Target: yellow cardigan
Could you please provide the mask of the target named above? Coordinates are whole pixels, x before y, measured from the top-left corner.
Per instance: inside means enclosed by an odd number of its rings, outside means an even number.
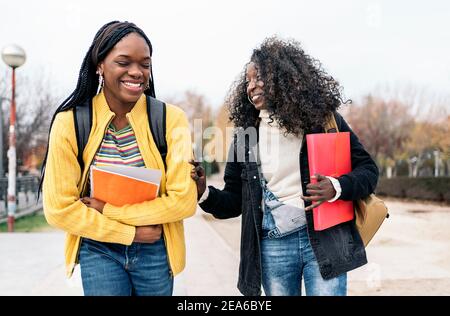
[[[191,165],[187,162],[192,156],[192,147],[188,122],[185,113],[179,108],[173,105],[167,104],[166,118],[166,135],[168,150],[166,159],[167,169],[162,175],[159,197],[151,201],[121,207],[105,204],[103,214],[85,205],[79,200],[81,191],[85,193],[89,167],[104,137],[107,127],[115,115],[110,109],[102,92],[101,93],[93,98],[93,122],[89,138],[83,153],[85,169],[81,172],[77,158],[78,151],[72,110],[58,113],[54,121],[50,134],[49,149],[43,186],[43,203],[45,216],[49,224],[67,232],[65,246],[65,258],[67,277],[71,276],[78,261],[78,254],[81,237],[89,238],[97,241],[130,245],[135,237],[135,227],[156,224],[163,224],[163,231],[170,268],[174,276],[181,272],[185,265],[185,245],[183,219],[191,216],[196,212],[197,194],[195,182],[190,178]],[[146,99],[143,94],[134,107],[126,116],[135,134],[138,145],[146,167],[164,170],[164,164],[152,136],[147,118]]]

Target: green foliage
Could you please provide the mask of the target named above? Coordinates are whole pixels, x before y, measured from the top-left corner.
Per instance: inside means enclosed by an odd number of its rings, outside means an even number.
[[[51,229],[46,220],[43,214],[38,213],[20,218],[15,221],[14,230],[16,232],[33,232],[46,231]],[[7,232],[7,224],[3,222],[0,226],[0,232]]]
[[[395,178],[380,178],[376,191],[377,194],[387,196],[402,198],[410,198],[414,199],[435,201],[440,202],[444,202],[450,204],[450,177],[421,177],[417,178],[401,177]]]
[[[205,170],[206,176],[210,176],[210,175],[220,172],[218,164],[215,160],[211,162],[203,161],[202,163],[203,167]]]

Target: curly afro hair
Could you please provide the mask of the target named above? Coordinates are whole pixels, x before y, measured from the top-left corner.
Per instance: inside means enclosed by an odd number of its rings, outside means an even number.
[[[305,53],[296,40],[283,40],[276,37],[271,37],[264,40],[261,46],[253,51],[250,61],[256,63],[258,74],[264,82],[265,104],[272,120],[277,122],[280,128],[284,129],[286,134],[293,134],[298,136],[302,133],[324,125],[327,115],[337,110],[342,103],[352,102],[351,100],[343,101],[341,94],[342,89],[334,78],[326,74],[319,61],[314,59]],[[236,127],[241,127],[245,128],[257,125],[259,112],[249,101],[247,94],[246,77],[246,70],[244,70],[232,86],[227,98],[227,103],[230,114],[230,119]]]

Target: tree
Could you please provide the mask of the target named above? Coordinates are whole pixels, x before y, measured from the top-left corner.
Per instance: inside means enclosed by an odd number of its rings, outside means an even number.
[[[430,149],[434,147],[430,140],[429,132],[433,130],[434,126],[428,122],[416,122],[411,131],[411,136],[405,144],[404,149],[407,155],[407,160],[409,168],[409,177],[417,177],[419,168],[423,162],[426,158],[426,154]]]
[[[440,130],[440,136],[438,137],[438,141],[439,147],[443,155],[441,158],[444,162],[446,165],[446,172],[447,176],[450,176],[450,136],[449,138],[450,132],[450,115],[448,115],[446,119],[441,123],[439,128]]]
[[[369,95],[363,99],[362,104],[352,104],[348,110],[346,117],[351,127],[355,132],[368,151],[377,161],[382,171],[386,171],[389,176],[395,168],[395,162],[402,154],[405,143],[410,137],[411,129],[414,125],[414,119],[408,112],[408,108],[403,104],[397,101],[386,101]]]
[[[174,104],[182,108],[186,114],[190,125],[191,133],[191,137],[194,143],[194,151],[196,159],[203,160],[203,153],[206,143],[204,139],[205,132],[212,124],[212,120],[211,107],[204,96],[196,92],[188,90],[182,96],[168,97],[164,99],[166,102]]]
[[[409,176],[416,177],[419,175],[419,169],[427,159],[435,170],[434,174],[438,176],[442,174],[445,175],[445,171],[443,167],[442,172],[438,172],[443,161],[447,165],[447,170],[450,170],[450,139],[449,135],[450,129],[450,116],[447,116],[447,118],[439,122],[434,123],[425,121],[416,123],[411,134],[411,139],[406,142],[405,149],[408,155],[409,169]]]
[[[374,91],[374,95],[388,102],[392,100],[403,104],[408,108],[408,112],[418,121],[439,122],[446,118],[450,113],[450,95],[435,92],[422,86],[418,86],[411,84],[403,84],[378,86]]]
[[[215,159],[219,162],[226,162],[229,148],[232,142],[232,137],[234,126],[232,122],[230,121],[229,116],[228,108],[226,104],[223,104],[219,109],[217,113],[214,125],[221,131],[220,135],[216,135],[216,137],[223,137],[220,141],[216,139],[211,140],[211,142],[217,144],[216,146],[222,145],[220,149],[215,148]]]
[[[29,167],[37,168],[42,162],[47,144],[49,127],[51,116],[59,100],[55,92],[51,89],[51,85],[47,79],[45,79],[45,75],[37,79],[22,74],[18,79],[16,86],[16,149],[18,170],[24,171],[24,163],[28,161],[34,162]],[[6,154],[9,147],[8,137],[9,133],[9,128],[10,106],[3,110],[3,159],[5,172],[7,171],[8,163]],[[10,87],[3,83],[5,88],[2,95],[11,95]],[[11,100],[8,98],[8,106]],[[32,154],[34,157],[30,160]]]

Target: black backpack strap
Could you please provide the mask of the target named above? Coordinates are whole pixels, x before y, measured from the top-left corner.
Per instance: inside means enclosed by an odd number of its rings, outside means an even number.
[[[76,136],[78,149],[78,154],[77,159],[80,167],[82,173],[84,168],[83,156],[83,152],[88,140],[92,125],[92,107],[91,100],[87,100],[81,104],[75,106],[73,110]]]
[[[165,169],[167,169],[166,162],[167,151],[166,132],[166,104],[152,97],[147,96],[147,110],[150,128],[152,133],[153,138],[157,146],[163,161]]]
[[[147,96],[147,110],[150,128],[152,133],[153,138],[157,146],[163,161],[166,169],[167,144],[165,134],[166,136],[166,104],[154,98]],[[87,100],[81,104],[77,105],[73,110],[76,136],[78,149],[78,155],[77,159],[82,170],[84,169],[83,154],[84,149],[87,143],[92,126],[92,100]]]

